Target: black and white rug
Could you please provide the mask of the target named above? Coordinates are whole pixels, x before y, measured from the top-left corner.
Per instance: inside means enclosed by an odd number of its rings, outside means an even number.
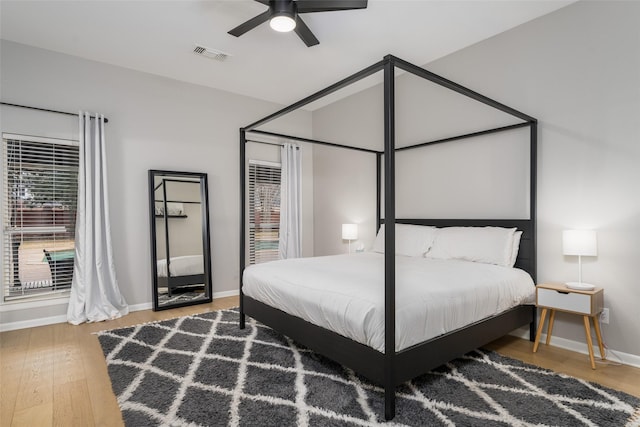
[[[347,369],[297,345],[287,338],[248,318],[246,330],[238,329],[238,313],[234,310],[223,310],[98,333],[107,363],[110,378],[127,426],[372,426],[384,423],[382,391]],[[519,362],[488,351],[478,350],[401,386],[397,389],[397,416],[388,425],[433,426],[640,426],[640,399],[626,394]]]

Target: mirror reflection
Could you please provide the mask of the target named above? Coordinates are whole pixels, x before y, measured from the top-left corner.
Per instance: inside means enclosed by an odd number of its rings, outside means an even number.
[[[211,291],[208,216],[207,189],[206,174],[150,170],[149,179],[151,196],[152,258],[154,305],[155,310],[207,302],[211,300]]]

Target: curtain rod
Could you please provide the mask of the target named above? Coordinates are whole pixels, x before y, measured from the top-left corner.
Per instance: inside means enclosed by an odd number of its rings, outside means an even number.
[[[77,113],[73,113],[55,110],[37,107],[28,106],[17,104],[4,102],[0,102],[1,105],[3,105],[22,108],[35,110],[54,113],[67,115],[76,116],[77,118],[78,114]],[[105,116],[104,121],[106,123],[108,123],[108,120]],[[91,117],[92,120],[95,117]]]

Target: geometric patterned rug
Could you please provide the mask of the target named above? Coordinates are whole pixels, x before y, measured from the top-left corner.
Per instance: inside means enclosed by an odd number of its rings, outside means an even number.
[[[640,426],[640,399],[624,393],[529,365],[485,350],[477,350],[396,388],[396,416],[392,422],[384,423],[382,390],[342,366],[298,345],[280,334],[248,317],[246,330],[238,328],[238,311],[233,309],[217,311],[97,333],[105,356],[113,388],[127,426],[372,426],[379,424],[405,426],[499,426]]]

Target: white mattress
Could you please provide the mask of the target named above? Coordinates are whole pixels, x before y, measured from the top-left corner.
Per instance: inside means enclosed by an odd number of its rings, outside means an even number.
[[[171,257],[170,268],[172,277],[179,276],[202,274],[204,273],[204,257],[201,255],[193,255],[189,256]],[[159,277],[167,277],[167,264],[166,259],[157,260],[157,273]]]
[[[266,304],[352,339],[380,351],[384,351],[384,254],[366,252],[357,254],[283,260],[249,266],[243,274],[243,290],[246,295]],[[430,259],[415,257],[396,256],[396,351],[400,350],[522,304],[534,302],[535,288],[531,277],[523,270],[467,261]]]

